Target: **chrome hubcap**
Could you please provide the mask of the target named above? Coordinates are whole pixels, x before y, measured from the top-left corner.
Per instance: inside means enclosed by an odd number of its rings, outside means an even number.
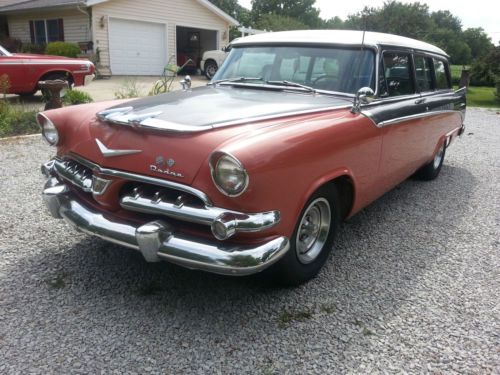
[[[437,153],[434,159],[433,164],[434,169],[437,169],[441,163],[442,159],[443,159],[444,151],[444,144],[443,144]]]
[[[304,264],[310,263],[316,259],[321,252],[327,240],[330,229],[331,221],[331,211],[329,202],[324,198],[318,198],[309,205],[305,211],[300,221],[296,239],[296,250],[299,261]]]
[[[210,77],[213,77],[215,74],[217,70],[217,68],[213,65],[209,65],[208,69],[207,67],[207,72]]]

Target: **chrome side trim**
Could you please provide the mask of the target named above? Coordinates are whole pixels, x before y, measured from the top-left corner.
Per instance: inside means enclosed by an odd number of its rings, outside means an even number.
[[[91,208],[85,206],[77,201],[72,194],[64,185],[47,188],[42,195],[54,217],[62,217],[67,222],[81,232],[96,236],[108,241],[140,251],[147,261],[166,260],[188,268],[228,275],[247,275],[259,272],[273,264],[286,254],[290,247],[288,237],[278,237],[256,245],[225,245],[215,241],[210,241],[192,236],[175,233],[168,223],[161,221],[156,221],[140,225],[134,224],[118,219],[112,219]]]
[[[374,122],[377,127],[382,128],[386,126],[394,125],[403,122],[427,117],[432,116],[448,113],[459,113],[463,117],[462,112],[457,110],[438,110],[436,111],[430,111],[416,114],[412,115],[399,117],[377,123]],[[368,111],[363,111],[362,114],[371,119],[373,119],[372,114]]]
[[[192,194],[200,199],[208,206],[213,206],[212,202],[206,194],[199,190],[186,185],[170,181],[132,173],[111,169],[101,167],[98,165],[83,158],[76,154],[71,153],[67,155],[72,159],[93,170],[98,172],[99,174],[117,177],[134,181],[170,188]]]

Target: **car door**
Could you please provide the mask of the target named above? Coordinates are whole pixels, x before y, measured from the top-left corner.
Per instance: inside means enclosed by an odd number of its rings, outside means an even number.
[[[9,78],[10,87],[8,91],[10,93],[15,93],[22,92],[25,87],[24,76],[23,70],[24,64],[23,60],[14,54],[8,54],[0,50],[0,76],[6,74]]]
[[[426,78],[432,87],[428,88],[424,82],[425,89],[421,89],[422,103],[425,107],[426,115],[426,124],[427,144],[423,154],[430,158],[436,150],[445,135],[455,130],[462,125],[465,109],[465,95],[463,90],[456,92],[452,90],[448,63],[444,57],[428,55],[424,56],[415,54],[415,58],[417,69],[417,82],[419,73],[418,66],[420,61],[425,60]]]
[[[421,96],[417,91],[414,72],[414,64],[411,51],[407,50],[385,50],[382,54],[379,61],[378,92],[381,99],[369,109],[369,114],[381,130],[383,137],[379,171],[379,177],[384,190],[392,188],[410,175],[424,158],[422,152],[426,144],[426,137],[421,116],[425,109]]]

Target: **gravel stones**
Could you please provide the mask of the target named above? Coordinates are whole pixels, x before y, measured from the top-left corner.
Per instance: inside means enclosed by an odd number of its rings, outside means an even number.
[[[149,264],[137,253],[73,231],[63,221],[52,219],[42,205],[40,194],[43,180],[38,167],[54,153],[38,136],[0,142],[0,373],[34,373],[268,374],[343,373],[466,373],[477,374],[500,373],[500,243],[499,238],[500,116],[493,111],[468,109],[465,135],[448,149],[441,175],[433,182],[406,181],[344,224],[336,244],[336,251],[317,278],[296,289],[282,289],[269,286],[258,277],[230,278],[185,270],[167,263]]]

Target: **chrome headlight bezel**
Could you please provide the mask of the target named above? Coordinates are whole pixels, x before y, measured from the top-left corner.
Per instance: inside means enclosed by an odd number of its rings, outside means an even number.
[[[241,162],[234,156],[226,152],[216,151],[210,156],[209,163],[213,183],[220,192],[229,197],[237,197],[243,194],[247,190],[250,181],[248,173]],[[232,176],[238,178],[239,180],[236,188],[232,189],[225,183],[223,173],[221,173],[223,168],[227,169],[231,167],[232,164],[233,172]],[[226,163],[225,167],[223,163]],[[235,170],[238,173],[234,173]],[[235,175],[239,174],[239,176]]]
[[[38,113],[36,117],[37,122],[41,129],[42,135],[45,140],[49,145],[54,146],[58,145],[60,139],[59,132],[57,128],[54,124],[47,116],[42,113]]]

